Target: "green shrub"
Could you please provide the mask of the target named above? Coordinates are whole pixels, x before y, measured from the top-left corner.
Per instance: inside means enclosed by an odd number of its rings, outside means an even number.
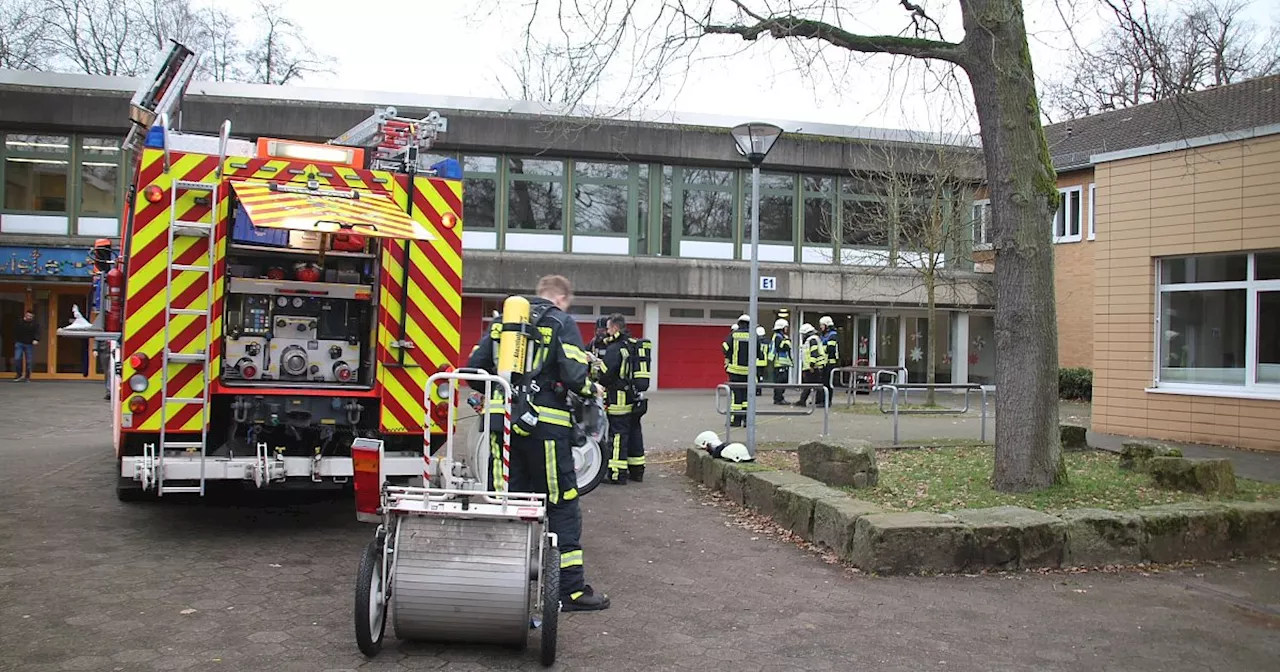
[[[1091,401],[1092,393],[1092,371],[1087,368],[1059,368],[1059,394],[1061,399],[1072,400],[1082,400]]]

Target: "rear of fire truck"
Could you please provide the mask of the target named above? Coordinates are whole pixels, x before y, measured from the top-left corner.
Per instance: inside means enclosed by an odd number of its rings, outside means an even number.
[[[419,155],[445,126],[437,114],[421,120],[401,119],[389,108],[326,145],[262,137],[253,142],[233,138],[228,120],[217,137],[175,131],[168,121],[195,67],[195,54],[176,43],[133,103],[135,172],[123,227],[121,330],[114,358],[118,386],[113,401],[121,499],[177,493],[205,494],[212,482],[233,482],[258,487],[319,486],[349,482],[352,472],[351,445],[357,438],[385,441],[384,471],[390,480],[407,482],[424,474],[424,451],[437,442],[454,415],[437,389],[425,395],[426,378],[458,360],[461,276],[461,184],[456,162],[419,166]]]

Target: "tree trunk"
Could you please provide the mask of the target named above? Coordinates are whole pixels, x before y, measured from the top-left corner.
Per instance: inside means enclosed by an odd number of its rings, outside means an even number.
[[[971,82],[982,137],[995,230],[995,269],[996,413],[994,487],[1001,491],[1028,491],[1067,481],[1059,436],[1057,379],[1058,359],[1051,223],[1058,201],[1056,180],[1043,131],[1038,122],[1039,109],[1021,4],[1018,0],[961,0],[969,55],[964,66]]]
[[[927,345],[925,354],[926,364],[926,383],[932,385],[936,383],[936,368],[934,355],[936,346],[937,325],[936,312],[936,278],[935,271],[931,270],[924,275],[924,279],[927,297]],[[936,391],[931,388],[927,390],[926,405],[931,406],[936,405]]]

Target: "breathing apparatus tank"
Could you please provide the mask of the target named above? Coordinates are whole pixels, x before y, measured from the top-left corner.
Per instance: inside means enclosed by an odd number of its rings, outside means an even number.
[[[525,373],[528,356],[528,335],[521,330],[504,328],[499,339],[497,373],[509,381],[515,376]],[[527,325],[530,318],[530,302],[522,296],[510,296],[503,303],[502,321],[503,325]]]

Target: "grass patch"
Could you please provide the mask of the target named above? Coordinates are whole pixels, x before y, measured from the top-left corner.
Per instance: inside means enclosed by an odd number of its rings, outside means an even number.
[[[881,413],[877,400],[873,400],[857,403],[852,406],[847,406],[843,403],[832,406],[832,411],[838,413],[892,417],[891,406],[886,402],[886,410],[891,412]],[[918,403],[911,403],[907,404],[899,403],[899,411],[922,410],[934,411],[953,408],[945,405],[939,404],[930,405]],[[976,404],[965,414],[958,413],[961,407],[954,407],[956,413],[952,414],[957,416],[970,414],[978,411]]]
[[[1070,483],[1033,493],[1011,494],[997,492],[990,485],[994,454],[990,446],[964,445],[890,450],[878,449],[879,482],[876,488],[848,490],[856,498],[880,504],[888,510],[944,512],[960,509],[1015,505],[1052,513],[1072,508],[1130,509],[1142,506],[1189,501],[1254,501],[1280,498],[1280,484],[1271,484],[1237,478],[1237,494],[1228,497],[1208,496],[1156,488],[1148,475],[1118,470],[1118,455],[1097,451],[1064,454]],[[772,468],[799,471],[798,456],[792,451],[771,450],[758,452],[757,461]]]

